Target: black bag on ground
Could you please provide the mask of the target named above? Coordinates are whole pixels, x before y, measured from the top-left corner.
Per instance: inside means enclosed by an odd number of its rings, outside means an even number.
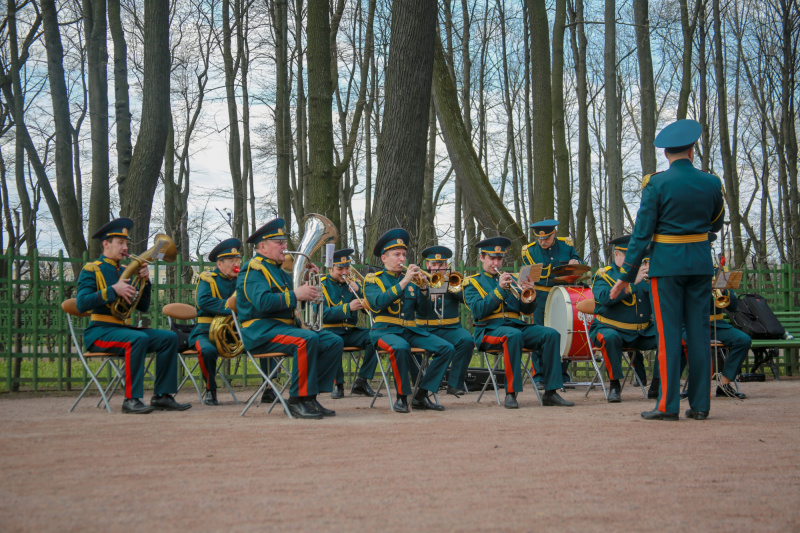
[[[178,347],[177,349],[179,353],[190,349],[189,343],[189,339],[191,332],[194,327],[194,324],[180,324],[174,321],[173,321],[170,329],[178,335]]]
[[[781,339],[785,334],[784,328],[763,297],[758,294],[744,294],[739,297],[737,311],[728,311],[728,316],[734,326],[755,339]]]

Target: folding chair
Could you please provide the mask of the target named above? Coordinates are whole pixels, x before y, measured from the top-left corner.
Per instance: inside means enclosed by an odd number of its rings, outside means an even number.
[[[591,358],[590,360],[594,369],[594,374],[591,381],[587,384],[583,383],[579,383],[576,385],[588,385],[585,395],[587,398],[589,393],[598,383],[601,387],[605,398],[608,399],[608,390],[603,379],[602,372],[606,366],[606,361],[603,359],[601,350],[593,346],[589,334],[589,318],[594,317],[596,301],[592,299],[579,301],[576,305],[577,310],[583,315],[582,319],[588,351]],[[624,387],[624,385],[633,369],[630,353],[636,352],[634,348],[622,347],[622,359],[627,364],[627,368],[621,383],[620,392]],[[636,380],[639,386],[645,399],[647,398],[647,391],[641,380]]]
[[[712,370],[712,384],[715,380],[718,387],[722,387],[721,377],[722,375],[719,366],[718,356],[722,358],[723,364],[727,359],[728,347],[716,340],[711,339],[710,344],[710,348],[712,351],[711,372]],[[738,381],[735,379],[731,382],[737,393],[740,392],[738,385]],[[688,379],[686,379],[682,388],[682,392],[686,392],[688,389]],[[685,357],[685,352],[681,355]]]
[[[348,358],[348,361],[352,361],[355,365],[355,369],[353,373],[354,376],[357,375],[363,361],[363,356],[359,357],[357,352],[363,352],[364,349],[359,347],[343,347],[343,354],[346,354]]]
[[[377,350],[378,363],[378,367],[381,371],[382,379],[370,404],[370,408],[373,408],[376,400],[383,386],[386,386],[388,400],[389,402],[390,408],[394,413],[394,403],[388,381],[387,376],[388,369],[390,364],[387,359],[387,366],[384,368],[383,357],[385,356],[389,357],[390,353],[385,350]],[[411,347],[411,355],[416,354],[425,353],[424,349]]]
[[[417,377],[412,389],[412,396],[415,396],[420,384],[426,373],[430,363],[430,360],[433,354],[430,351],[419,348],[411,348],[412,358],[411,356],[412,362],[417,366]],[[438,401],[437,391],[431,391],[436,404],[440,405]],[[413,354],[422,355],[422,357],[420,361]]]
[[[493,350],[481,350],[484,362],[489,374],[476,401],[479,403],[490,382],[494,390],[498,406],[502,405],[500,399],[496,375],[498,371],[499,362],[504,358],[501,356],[502,350],[497,349]],[[522,365],[525,374],[523,377],[523,386],[526,381],[530,380],[532,387],[535,392],[540,405],[544,405],[537,385],[533,379],[533,375],[531,371],[532,365],[532,350],[523,350],[521,354],[528,354]],[[490,365],[489,360],[489,355],[495,355],[494,365]]]
[[[178,353],[178,358],[185,371],[185,374],[178,387],[178,392],[182,389],[186,382],[190,380],[194,386],[202,404],[203,398],[203,394],[193,374],[199,365],[199,358],[200,354],[193,347]],[[174,331],[175,321],[180,320],[187,320],[195,321],[197,316],[195,307],[187,304],[179,303],[166,304],[161,310],[167,317],[170,330]],[[235,404],[239,403],[231,386],[224,374],[221,370],[224,360],[220,359],[215,370],[215,375],[219,377],[231,394]],[[189,357],[195,357],[194,365],[189,369],[185,359]]]
[[[62,302],[62,309],[66,315],[71,337],[80,360],[88,376],[89,380],[68,412],[72,412],[91,386],[95,385],[101,396],[101,401],[97,405],[104,404],[108,412],[112,412],[109,403],[110,395],[119,383],[124,383],[124,373],[113,359],[124,357],[120,354],[103,352],[94,352],[84,351],[73,323],[73,317],[88,317],[92,312],[82,313],[78,311],[76,299],[71,298]],[[115,375],[105,390],[102,386],[97,377],[107,365]],[[95,373],[89,367],[89,359],[102,359],[102,363]]]
[[[283,387],[279,389],[273,379],[282,368],[287,374],[289,372],[285,365],[291,358],[286,354],[278,352],[273,352],[258,354],[254,354],[245,347],[245,352],[249,360],[262,377],[264,381],[258,389],[249,399],[240,415],[243,416],[257,399],[260,404],[261,396],[267,386],[271,387],[274,392],[276,397],[273,401],[267,413],[270,413],[278,400],[283,407],[286,414],[289,418],[293,418],[286,402],[281,395],[291,380],[287,380]],[[237,316],[236,297],[234,294],[227,301],[227,306],[232,312],[233,321],[238,335],[242,338],[241,327]],[[276,363],[272,370],[269,374],[265,374],[257,360],[265,358],[270,358],[275,359]]]

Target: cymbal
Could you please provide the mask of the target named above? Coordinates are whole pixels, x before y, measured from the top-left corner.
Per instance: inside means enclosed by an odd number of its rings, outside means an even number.
[[[590,271],[591,267],[587,265],[573,264],[571,265],[563,265],[553,268],[551,272],[551,276],[559,277],[562,276],[568,276],[581,275],[586,273]]]
[[[573,285],[581,283],[587,281],[589,278],[589,276],[582,274],[577,275],[571,275],[559,276],[552,279],[554,283],[569,285]]]

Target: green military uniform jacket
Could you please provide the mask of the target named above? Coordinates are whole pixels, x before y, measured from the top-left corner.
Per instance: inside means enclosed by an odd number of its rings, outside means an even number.
[[[121,321],[112,315],[111,306],[116,300],[117,296],[112,286],[118,282],[120,276],[124,269],[116,261],[101,255],[98,260],[85,265],[79,275],[76,301],[79,312],[92,311],[91,320],[88,326],[84,331],[84,343],[87,348],[102,336],[104,328],[126,327]],[[149,309],[151,298],[151,285],[148,279],[144,286],[141,298],[136,308],[138,311],[145,312]]]
[[[637,284],[630,285],[631,294],[625,291],[615,299],[611,299],[609,293],[621,275],[618,267],[613,265],[598,269],[593,279],[592,290],[596,302],[595,317],[590,329],[594,331],[602,327],[612,328],[620,332],[624,342],[632,342],[634,338],[640,335],[651,336],[656,335],[655,325],[652,321],[652,309],[650,297],[650,284],[643,280]]]
[[[394,334],[402,334],[405,328],[409,328],[416,334],[427,336],[428,332],[423,328],[417,327],[416,317],[418,310],[425,312],[431,305],[427,290],[423,292],[416,284],[410,282],[403,290],[399,284],[406,272],[397,273],[386,271],[381,271],[369,274],[365,278],[364,290],[370,310],[373,314],[374,323],[371,330]]]
[[[190,338],[190,345],[201,334],[207,334],[214,317],[220,315],[231,315],[231,311],[227,306],[227,299],[236,291],[236,278],[228,278],[216,268],[211,271],[205,271],[200,274],[196,288],[196,305],[198,312],[198,319]]]
[[[326,275],[321,278],[321,283],[322,291],[325,301],[325,305],[323,313],[323,324],[324,328],[340,335],[345,333],[345,329],[356,327],[358,320],[358,310],[351,310],[350,303],[356,298],[348,287],[347,283],[341,283]],[[360,288],[357,292],[359,297],[363,299],[363,292]]]
[[[474,339],[476,346],[480,346],[485,333],[490,332],[497,327],[506,326],[519,327],[529,325],[521,319],[521,314],[530,314],[535,311],[538,299],[528,304],[523,304],[507,290],[500,288],[499,283],[499,275],[482,271],[481,273],[468,277],[468,284],[464,290],[464,298],[466,304],[472,313],[475,321]]]
[[[716,176],[694,168],[688,158],[673,161],[668,170],[644,177],[642,196],[634,230],[621,271],[623,281],[630,282],[634,280],[651,239],[653,243],[649,271],[650,277],[690,275],[713,275],[714,270],[708,239],[708,232],[719,232],[725,220],[722,181]]]
[[[460,304],[464,302],[463,287],[462,290],[456,293],[446,292],[436,298],[443,298],[443,305],[440,305],[438,301],[431,301],[432,305],[424,308],[417,311],[417,322],[420,327],[437,328],[456,328],[461,327],[461,321]],[[435,307],[442,311],[441,319],[436,313]]]
[[[522,250],[522,260],[524,265],[543,264],[541,279],[535,283],[536,286],[543,287],[552,287],[554,283],[551,278],[551,272],[552,268],[568,264],[571,259],[575,259],[582,263],[582,259],[577,253],[572,245],[568,242],[566,238],[557,238],[551,247],[545,250],[535,241],[524,246]]]
[[[293,288],[292,276],[280,268],[276,262],[257,253],[253,258],[246,262],[242,267],[236,281],[237,308],[242,327],[244,346],[255,346],[272,329],[281,325],[297,325],[294,312],[297,301]]]

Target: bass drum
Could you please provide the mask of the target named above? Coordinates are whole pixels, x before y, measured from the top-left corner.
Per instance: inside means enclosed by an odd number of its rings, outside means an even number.
[[[592,361],[592,350],[584,322],[586,318],[586,326],[590,326],[595,316],[582,313],[577,310],[577,303],[584,300],[593,300],[594,296],[590,288],[579,286],[556,286],[550,291],[546,304],[544,318],[544,326],[557,330],[561,334],[560,345],[560,352],[563,360],[580,361]]]

